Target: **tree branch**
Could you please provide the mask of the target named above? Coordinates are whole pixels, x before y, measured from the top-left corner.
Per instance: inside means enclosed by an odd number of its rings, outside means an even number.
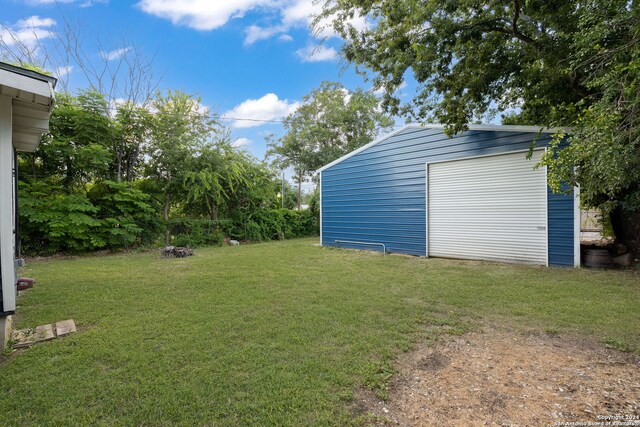
[[[522,41],[533,45],[537,45],[537,41],[528,36],[524,34],[520,31],[518,26],[518,22],[520,15],[520,5],[519,0],[514,0],[514,15],[512,23],[512,34]]]

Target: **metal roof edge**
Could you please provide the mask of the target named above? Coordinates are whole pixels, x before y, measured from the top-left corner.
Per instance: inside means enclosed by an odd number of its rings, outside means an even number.
[[[1,69],[28,77],[45,82],[48,82],[55,89],[58,79],[54,77],[21,67],[6,63],[0,61],[0,69]]]
[[[406,130],[411,128],[428,129],[443,129],[447,126],[443,124],[406,124],[400,128],[385,135],[349,153],[318,169],[315,173],[320,173],[329,168],[345,160]],[[520,132],[543,133],[552,134],[561,131],[568,132],[569,128],[551,128],[540,126],[510,125],[474,124],[468,124],[468,130],[491,131]]]
[[[320,173],[325,170],[365,150],[384,141],[393,136],[400,133],[405,130],[414,127],[421,127],[414,124],[408,124],[398,129],[386,134],[379,138],[345,155],[322,167],[315,172]]]
[[[545,133],[556,133],[559,131],[566,131],[569,129],[560,127],[550,128],[542,126],[522,125],[509,125],[487,124],[468,124],[468,130],[495,131],[518,132]],[[426,128],[443,129],[447,126],[443,124],[425,124],[419,127]]]

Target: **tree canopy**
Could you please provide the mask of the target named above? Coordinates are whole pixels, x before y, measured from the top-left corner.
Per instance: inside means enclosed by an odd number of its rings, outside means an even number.
[[[280,166],[293,168],[299,177],[307,177],[324,165],[370,142],[378,135],[393,125],[393,121],[389,115],[380,110],[378,98],[372,93],[359,89],[349,92],[342,84],[325,81],[316,89],[304,97],[300,107],[286,118],[284,122],[285,133],[283,137],[270,140],[268,155],[275,157]]]

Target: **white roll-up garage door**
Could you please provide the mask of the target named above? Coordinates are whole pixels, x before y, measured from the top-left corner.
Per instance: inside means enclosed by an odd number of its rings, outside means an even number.
[[[428,181],[427,186],[428,255],[436,257],[489,260],[541,264],[547,264],[547,209],[546,174],[543,167],[533,171],[533,167],[541,158],[542,150],[536,150],[530,161],[523,152],[427,164]]]

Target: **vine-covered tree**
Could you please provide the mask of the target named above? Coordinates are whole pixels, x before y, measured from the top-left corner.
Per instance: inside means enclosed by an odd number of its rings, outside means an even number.
[[[326,2],[317,24],[329,17],[334,28],[345,40],[343,55],[363,73],[372,72],[374,85],[385,90],[383,105],[390,113],[405,114],[421,121],[435,121],[447,124],[449,133],[462,132],[471,121],[481,120],[493,110],[513,111],[504,117],[503,123],[572,127],[567,150],[556,144],[543,161],[549,168],[551,182],[557,190],[561,181],[580,186],[583,203],[613,213],[612,220],[619,239],[640,248],[640,55],[640,4],[634,1],[620,0],[493,0],[482,2],[467,0],[437,1],[389,0],[332,0]],[[403,104],[395,94],[408,73],[417,81],[417,89],[411,101]],[[367,17],[369,28],[358,29],[349,24],[354,16]]]

